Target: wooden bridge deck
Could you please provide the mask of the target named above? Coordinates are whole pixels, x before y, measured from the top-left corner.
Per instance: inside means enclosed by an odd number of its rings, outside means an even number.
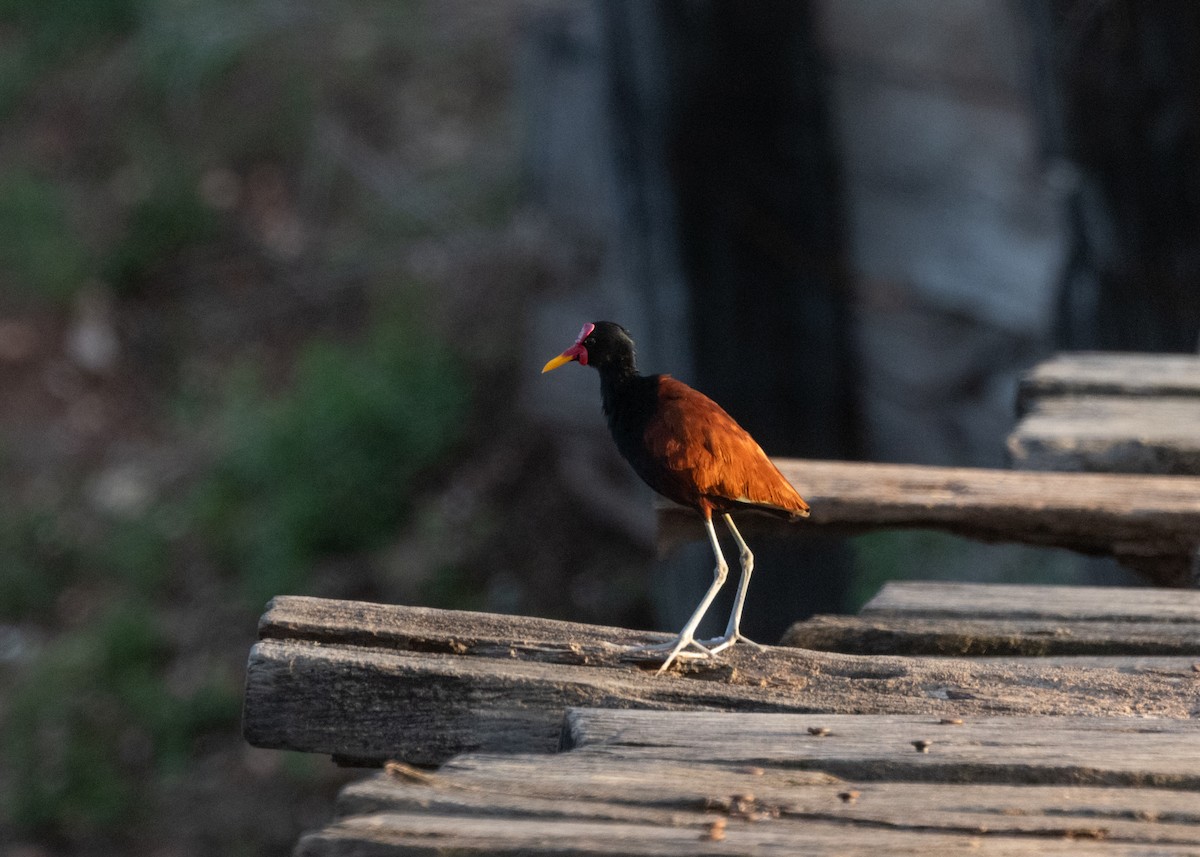
[[[660,640],[660,635],[514,617],[292,598],[278,598],[264,617],[249,669],[245,724],[251,743],[324,753],[386,768],[343,792],[334,822],[304,837],[296,851],[304,855],[515,854],[956,853],[1200,854],[1200,592],[949,584],[890,584],[856,617],[863,626],[841,630],[838,646],[846,652],[880,650],[880,626],[924,623],[935,638],[955,623],[978,623],[955,631],[967,656],[941,657],[738,647],[714,661],[693,661],[662,677],[615,645]],[[1104,637],[1099,649],[1074,657],[1045,642]],[[797,640],[828,619],[817,617],[791,629]],[[1008,623],[1003,635],[987,623]]]
[[[736,647],[712,661],[685,661],[664,676],[626,646],[666,641],[668,635],[518,617],[284,597],[269,605],[248,665],[244,730],[254,745],[329,754],[342,763],[382,766],[382,771],[343,790],[333,821],[302,837],[298,855],[688,855],[779,854],[1200,855],[1200,590],[892,583],[856,616],[819,616],[793,625],[778,648]],[[1162,586],[1200,583],[1200,358],[1067,354],[1038,368],[1023,380],[1018,407],[1023,419],[1008,441],[1017,472],[829,462],[780,462],[815,506],[805,529],[850,532],[885,527],[937,528],[980,539],[1020,541],[1115,556]],[[659,515],[665,541],[694,536],[694,517],[665,505]]]

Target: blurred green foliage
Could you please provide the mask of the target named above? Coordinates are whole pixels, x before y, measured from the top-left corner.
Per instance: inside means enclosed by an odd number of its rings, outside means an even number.
[[[41,73],[95,43],[126,31],[135,24],[140,10],[148,0],[79,0],[75,2],[45,2],[41,0],[0,0],[0,22],[8,26],[0,62],[0,117],[10,112],[33,84]]]
[[[170,544],[161,524],[162,509],[131,519],[106,522],[100,534],[90,537],[74,528],[71,516],[65,509],[51,506],[29,507],[20,503],[10,503],[0,514],[0,620],[16,621],[48,617],[56,600],[69,585],[91,585],[99,581],[109,581],[119,585],[121,593],[127,591],[148,597],[158,593],[167,577],[170,565]]]
[[[228,157],[292,155],[305,138],[312,115],[311,83],[284,54],[262,72],[276,76],[280,96],[266,109],[249,110],[215,91],[259,39],[269,38],[282,25],[260,4],[181,0],[89,0],[61,3],[38,0],[0,0],[0,118],[7,118],[55,66],[72,64],[121,36],[129,39],[128,59],[121,60],[136,83],[132,98],[114,103],[110,120],[121,132],[119,139],[93,140],[91,157],[108,166],[121,163],[136,184],[144,184],[104,218],[118,227],[97,240],[96,230],[70,220],[62,175],[52,179],[15,166],[0,175],[0,284],[10,283],[25,295],[55,303],[73,295],[89,275],[99,276],[119,294],[135,292],[183,249],[209,241],[217,235],[217,217],[197,194],[201,165],[218,150]],[[180,102],[190,102],[187,113],[179,111]],[[108,71],[118,79],[126,69]],[[180,131],[189,145],[180,147]]]
[[[176,166],[159,176],[148,193],[131,207],[119,238],[107,252],[107,256],[101,266],[103,276],[119,295],[138,291],[162,263],[184,248],[211,239],[216,234],[216,218],[212,209],[203,204],[197,193],[197,180],[185,166]]]
[[[499,222],[515,198],[512,182],[480,183],[454,160],[413,172],[439,186],[406,206],[339,178],[349,155],[323,153],[314,124],[319,114],[379,136],[381,150],[396,131],[382,103],[429,34],[419,29],[420,2],[289,7],[264,0],[0,0],[0,120],[4,120],[6,162],[0,169],[0,290],[12,285],[18,311],[32,302],[57,313],[89,279],[112,291],[120,320],[152,318],[137,338],[120,329],[126,351],[140,360],[134,393],[176,415],[143,414],[160,441],[189,462],[147,510],[108,510],[86,497],[87,480],[108,463],[60,463],[43,480],[50,490],[0,504],[0,621],[12,627],[23,651],[0,665],[0,851],[10,831],[56,836],[64,849],[103,834],[143,836],[169,779],[195,765],[207,734],[219,731],[236,748],[242,675],[217,666],[253,634],[254,611],[271,595],[307,590],[312,568],[332,554],[371,551],[396,535],[424,478],[461,439],[472,387],[459,362],[428,327],[365,286],[353,298],[372,320],[365,335],[305,342],[312,328],[327,329],[320,304],[269,346],[274,356],[297,356],[286,379],[225,371],[262,341],[176,342],[172,335],[227,295],[251,303],[218,265],[182,267],[198,257],[232,259],[256,286],[288,279],[288,267],[256,244],[271,205],[312,227],[302,264],[314,281],[390,282],[399,243],[436,227],[425,200],[452,196],[458,225]],[[159,371],[162,360],[196,355],[218,367],[186,392],[172,388],[185,374]],[[208,640],[180,617],[225,615],[238,617]],[[250,204],[261,166],[277,173],[283,194]],[[235,176],[231,200],[218,204],[202,190],[213,173]],[[296,755],[285,760],[285,773],[311,780],[323,762]],[[427,99],[451,89],[439,74],[425,73]],[[452,567],[430,585],[459,586]],[[465,66],[447,53],[441,67],[465,74]],[[420,292],[402,282],[387,291]],[[212,461],[190,461],[203,448]],[[219,252],[187,254],[208,244]],[[117,386],[112,378],[82,382]]]
[[[2,805],[4,815],[20,828],[68,833],[115,829],[135,816],[155,778],[186,767],[194,742],[207,731],[236,729],[240,703],[240,676],[192,677],[190,691],[170,690],[163,674],[179,655],[162,630],[162,594],[172,563],[171,519],[188,512],[167,504],[128,519],[111,520],[95,536],[69,531],[55,513],[0,514],[0,605],[5,619],[27,619],[50,612],[69,584],[85,602],[95,602],[87,618],[59,634],[37,654],[11,688],[0,715],[0,751],[9,773]],[[304,347],[287,390],[271,397],[257,380],[245,380],[225,403],[223,446],[192,501],[204,521],[205,550],[228,563],[242,592],[256,607],[275,594],[304,591],[310,568],[323,554],[367,550],[384,543],[407,513],[420,472],[440,460],[460,437],[470,397],[466,379],[450,352],[416,323],[397,315],[386,317],[362,344],[315,341]]]
[[[263,35],[272,20],[261,12],[262,4],[247,3],[243,0],[128,0],[140,7],[135,43],[141,80],[147,89],[166,98],[186,97],[218,82]]]
[[[322,554],[376,548],[406,515],[415,477],[446,454],[460,437],[469,397],[468,383],[447,348],[412,322],[397,316],[379,325],[367,342],[358,346],[344,346],[318,340],[308,344],[297,361],[289,390],[277,397],[266,397],[257,382],[247,382],[229,405],[225,435],[229,442],[200,495],[208,532],[237,571],[245,593],[256,607],[273,595],[301,591],[313,561]]]
[[[61,517],[52,509],[30,509],[10,502],[0,514],[0,620],[14,620],[40,615],[49,609],[65,584],[78,571],[77,543],[65,529]]]
[[[14,170],[0,175],[0,267],[14,287],[22,293],[58,300],[72,293],[80,284],[86,272],[86,255],[68,222],[61,191],[55,183],[24,171]]]
[[[50,828],[62,832],[108,829],[126,821],[145,796],[143,789],[146,770],[168,772],[185,765],[196,738],[207,730],[227,728],[238,720],[241,687],[230,676],[209,676],[185,692],[171,692],[162,681],[161,671],[174,653],[156,625],[160,620],[152,608],[137,599],[116,603],[75,632],[59,636],[39,654],[35,667],[17,680],[6,705],[0,744],[10,775],[4,802],[6,813],[17,826],[33,830]]]

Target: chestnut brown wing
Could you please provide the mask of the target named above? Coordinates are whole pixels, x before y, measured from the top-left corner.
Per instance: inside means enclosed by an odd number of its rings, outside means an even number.
[[[659,379],[658,402],[654,415],[647,423],[643,439],[658,482],[655,487],[668,498],[706,513],[710,509],[724,512],[739,505],[760,507],[767,511],[798,516],[807,515],[808,506],[748,433],[719,406],[705,395],[668,376]]]

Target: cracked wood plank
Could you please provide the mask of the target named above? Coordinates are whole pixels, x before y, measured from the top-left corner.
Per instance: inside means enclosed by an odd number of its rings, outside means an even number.
[[[1080,833],[1061,837],[987,836],[985,852],[978,851],[985,841],[980,834],[931,830],[899,830],[887,827],[856,827],[835,822],[805,820],[801,823],[739,823],[714,827],[715,817],[702,817],[685,826],[679,824],[581,821],[570,819],[505,819],[386,813],[349,819],[302,838],[295,852],[296,857],[429,857],[484,855],[560,855],[619,855],[623,857],[679,857],[695,855],[827,855],[841,857],[927,857],[931,854],[986,853],[990,857],[1078,857],[1081,853],[1130,857],[1196,857],[1200,848],[1193,844],[1160,845],[1103,841],[1103,834]]]
[[[817,770],[844,778],[903,781],[1129,786],[1200,791],[1200,722],[1187,719],[1071,716],[962,718],[961,724],[948,724],[928,715],[744,714],[733,717],[717,712],[681,712],[668,717],[655,712],[576,708],[567,713],[563,747],[571,748],[611,749],[623,758],[689,759],[701,754],[706,761]],[[925,742],[924,751],[913,742]]]
[[[687,661],[662,677],[652,672],[657,662],[627,655],[622,645],[664,641],[671,636],[527,618],[282,596],[270,604],[248,664],[243,726],[248,741],[257,746],[323,753],[366,765],[394,758],[417,764],[440,764],[458,753],[476,751],[549,752],[558,747],[563,709],[573,706],[682,710],[911,713],[975,716],[988,713],[1195,716],[1200,705],[1191,659],[1095,659],[1087,665],[1038,663],[1037,659],[990,661],[844,655],[778,647],[761,652],[739,645],[711,661]]]
[[[1172,759],[1171,744],[1200,726],[1139,719],[1076,722],[1075,718],[983,718],[952,726],[928,718],[573,711],[567,716],[572,749],[556,755],[465,755],[432,773],[399,767],[343,789],[334,823],[303,838],[296,853],[313,857],[352,854],[610,854],[655,855],[772,853],[857,854],[979,853],[1024,855],[1086,852],[1100,854],[1200,853],[1200,813],[1196,812],[1195,758]],[[1079,785],[1081,779],[1140,783],[1154,778],[1175,788]],[[928,753],[919,753],[907,742],[914,730],[935,737]],[[922,781],[911,781],[911,758],[925,762]],[[1065,759],[1045,750],[1050,744],[1072,748]],[[763,751],[770,757],[760,765],[747,762]],[[821,767],[837,767],[844,776],[835,776]]]

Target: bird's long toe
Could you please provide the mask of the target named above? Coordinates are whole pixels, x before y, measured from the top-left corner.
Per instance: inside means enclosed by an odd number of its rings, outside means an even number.
[[[766,651],[766,646],[751,640],[738,632],[732,634],[703,641],[699,644],[707,651],[714,655],[719,653],[731,647],[737,643],[744,643],[749,645],[759,651]]]
[[[694,639],[682,641],[679,637],[666,643],[629,646],[625,651],[630,654],[657,654],[675,652],[675,657],[692,658],[708,658],[713,654],[706,645]]]
[[[659,656],[666,655],[656,672],[660,674],[666,671],[676,660],[691,659],[705,659],[710,658],[714,655],[702,644],[689,636],[681,637],[664,644],[642,645],[629,647],[626,654],[649,654]]]

